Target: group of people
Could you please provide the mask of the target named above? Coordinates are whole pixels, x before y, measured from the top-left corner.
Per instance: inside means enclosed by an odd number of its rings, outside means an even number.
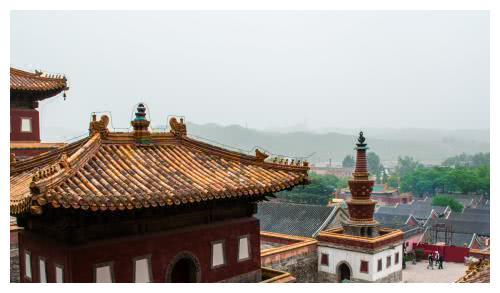
[[[434,269],[434,265],[438,266],[438,269],[443,269],[443,263],[444,257],[437,251],[434,252],[436,253],[429,253],[428,257],[429,263],[427,267],[427,269],[432,268],[430,269]]]

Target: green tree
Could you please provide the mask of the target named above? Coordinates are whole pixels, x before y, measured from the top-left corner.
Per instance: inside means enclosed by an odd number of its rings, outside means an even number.
[[[355,161],[353,156],[351,155],[346,155],[342,162],[342,167],[347,168],[351,168],[355,166]]]
[[[339,180],[336,176],[332,175],[320,175],[313,172],[309,173],[310,184],[300,187],[296,187],[290,191],[285,191],[277,193],[277,197],[283,200],[298,203],[313,204],[322,205],[326,205],[331,198],[334,191],[336,190]]]
[[[395,175],[391,175],[390,177],[389,175],[387,182],[388,186],[394,188],[398,188],[399,186],[399,178]]]
[[[417,168],[422,167],[422,164],[415,160],[411,157],[407,156],[403,157],[398,157],[398,162],[395,171],[398,176],[402,177],[406,175],[411,172],[415,171]]]
[[[388,182],[388,177],[389,179],[387,172],[383,171],[382,182],[383,184],[387,184]]]
[[[368,152],[367,154],[367,158],[368,170],[371,174],[376,175],[379,173],[380,169],[380,159],[378,155],[376,153],[372,152]]]
[[[486,165],[490,165],[490,153],[481,153],[483,152],[472,155],[469,155],[465,153],[455,156],[448,158],[444,161],[443,161],[442,165],[448,167],[478,167]]]
[[[444,196],[437,196],[433,197],[432,201],[432,205],[439,206],[449,206],[452,211],[457,212],[461,212],[463,209],[463,205],[454,198],[450,196],[446,196],[442,195]]]

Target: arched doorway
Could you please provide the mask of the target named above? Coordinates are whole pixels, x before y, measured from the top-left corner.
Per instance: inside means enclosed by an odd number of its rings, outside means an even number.
[[[201,274],[200,265],[198,259],[194,255],[189,252],[183,252],[176,255],[170,263],[167,269],[166,278],[166,282],[177,283],[192,283],[201,282]]]
[[[348,264],[344,262],[340,264],[337,269],[338,282],[340,282],[349,281],[351,278],[351,270]]]
[[[196,283],[196,267],[194,263],[191,259],[187,258],[182,258],[175,263],[172,269],[171,276],[171,283]]]

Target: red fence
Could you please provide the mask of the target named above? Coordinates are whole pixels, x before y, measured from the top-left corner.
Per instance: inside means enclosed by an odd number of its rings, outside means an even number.
[[[465,257],[468,257],[470,253],[470,249],[466,247],[437,245],[422,243],[414,245],[414,249],[420,249],[424,250],[425,257],[428,257],[428,254],[437,251],[444,256],[444,261],[449,262],[456,262],[463,263]]]

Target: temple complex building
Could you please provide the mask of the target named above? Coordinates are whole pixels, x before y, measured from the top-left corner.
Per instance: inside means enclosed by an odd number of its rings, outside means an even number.
[[[402,282],[403,242],[403,233],[399,230],[380,226],[374,218],[375,201],[371,199],[371,193],[375,181],[369,179],[366,156],[367,145],[361,131],[356,148],[357,153],[356,164],[352,179],[348,181],[352,197],[346,201],[348,209],[349,218],[339,227],[320,232],[318,236],[318,278],[320,282],[342,282],[346,281],[369,282]]]
[[[11,154],[15,154],[12,159],[20,159],[36,155],[64,145],[59,143],[42,143],[40,139],[40,120],[39,113],[37,109],[40,101],[53,97],[68,90],[67,81],[64,75],[51,75],[38,71],[32,73],[10,67],[10,142]]]
[[[257,149],[254,155],[242,154],[189,138],[183,119],[170,118],[170,132],[150,132],[144,105],[139,104],[132,124],[133,132],[113,132],[108,130],[109,116],[92,117],[88,137],[30,158],[11,162],[10,179],[10,213],[24,229],[18,234],[20,282],[291,282],[295,278],[288,273],[261,267],[261,238],[258,219],[253,216],[257,210],[257,203],[274,193],[308,183],[308,162],[280,163]],[[294,243],[300,240],[290,239]]]

